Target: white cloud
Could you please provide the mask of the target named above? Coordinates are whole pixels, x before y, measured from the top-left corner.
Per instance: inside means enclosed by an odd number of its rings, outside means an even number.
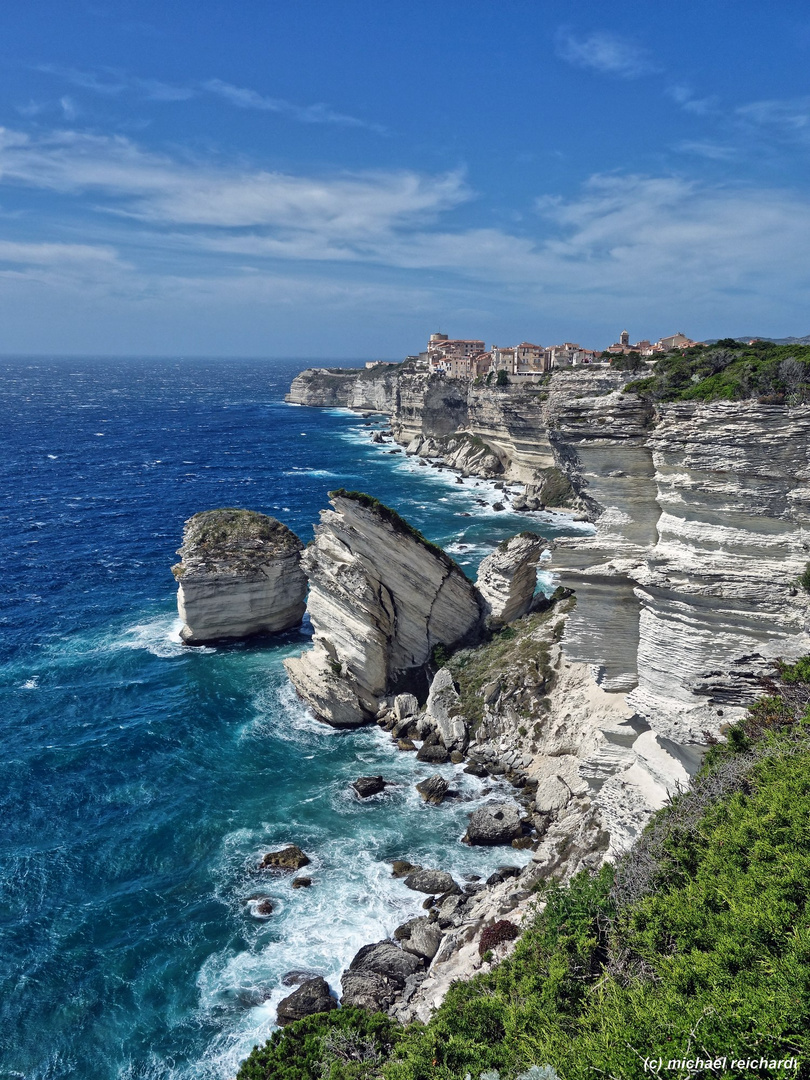
[[[221,310],[256,295],[277,296],[273,303],[306,306],[307,279],[317,294],[338,306],[378,288],[392,298],[392,318],[406,313],[408,288],[428,296],[432,287],[456,291],[456,306],[524,304],[527,311],[550,307],[573,328],[629,310],[653,312],[660,322],[677,321],[686,332],[707,333],[733,316],[761,333],[768,331],[757,312],[786,311],[794,321],[802,316],[810,271],[805,254],[810,246],[810,197],[787,188],[708,184],[675,176],[596,175],[573,196],[538,199],[535,216],[509,228],[491,227],[481,214],[475,227],[452,228],[449,212],[471,196],[461,175],[380,171],[319,177],[274,173],[247,166],[217,164],[147,151],[131,140],[60,131],[41,136],[3,129],[0,133],[0,190],[18,187],[54,192],[83,214],[81,243],[58,243],[55,236],[0,242],[1,275],[80,292],[85,279],[95,295],[105,293],[141,304],[151,295],[176,295],[189,311],[193,293],[221,296]],[[295,276],[298,285],[285,290],[266,284]],[[72,220],[70,214],[59,212],[62,229]]]
[[[110,209],[147,222],[169,223],[177,226],[264,227],[299,230],[318,230],[333,237],[356,236],[432,219],[437,214],[469,197],[460,173],[427,176],[407,171],[346,174],[320,179],[259,170],[218,167],[210,164],[186,162],[146,151],[130,140],[65,131],[37,137],[0,128],[0,177],[3,181],[60,192],[106,196]]]
[[[770,134],[785,141],[810,144],[810,96],[796,99],[764,100],[749,103],[736,109],[735,116],[746,129],[758,129],[761,133]]]
[[[213,79],[202,84],[205,90],[226,100],[240,108],[272,112],[288,116],[300,122],[312,124],[331,124],[339,126],[366,128],[381,134],[385,132],[385,128],[380,125],[369,123],[356,117],[338,112],[321,103],[307,106],[297,105],[286,100],[265,96],[252,89],[239,87],[217,79]]]
[[[116,68],[103,68],[96,71],[88,71],[55,65],[39,65],[36,70],[58,77],[81,89],[109,97],[114,97],[129,93],[149,101],[162,102],[177,102],[199,97],[203,94],[212,94],[239,108],[276,113],[301,123],[332,125],[367,129],[380,134],[385,133],[385,127],[338,111],[323,103],[304,105],[261,94],[256,90],[237,86],[216,78],[190,85],[174,84],[156,79],[133,76]]]
[[[569,30],[561,29],[556,36],[556,53],[559,58],[575,66],[592,70],[600,73],[628,79],[637,78],[659,70],[649,57],[648,53],[632,41],[607,31],[596,31],[583,38],[576,38]]]
[[[0,240],[0,263],[39,265],[82,264],[114,264],[119,263],[118,255],[114,248],[104,245],[37,242],[23,242]]]

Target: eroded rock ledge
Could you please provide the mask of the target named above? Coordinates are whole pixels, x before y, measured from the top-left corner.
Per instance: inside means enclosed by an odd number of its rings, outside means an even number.
[[[228,508],[201,512],[186,521],[180,550],[181,562],[171,568],[178,583],[178,611],[184,625],[180,635],[186,644],[195,645],[226,639],[238,639],[261,633],[275,633],[300,625],[305,609],[306,579],[300,567],[300,555],[303,545],[293,532],[274,518],[248,510]]]

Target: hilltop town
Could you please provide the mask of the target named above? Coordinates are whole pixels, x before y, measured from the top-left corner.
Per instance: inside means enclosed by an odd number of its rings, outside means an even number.
[[[485,341],[478,339],[452,339],[444,333],[430,334],[426,350],[408,359],[433,374],[480,382],[490,382],[504,372],[503,377],[532,381],[555,369],[590,364],[609,364],[618,357],[634,353],[647,360],[675,349],[686,349],[702,343],[693,340],[680,332],[661,338],[654,342],[645,339],[631,344],[628,330],[623,330],[616,342],[603,351],[589,349],[570,341],[559,345],[543,346],[524,341],[517,345],[505,346],[494,345],[487,351]],[[370,362],[367,367],[376,366]]]

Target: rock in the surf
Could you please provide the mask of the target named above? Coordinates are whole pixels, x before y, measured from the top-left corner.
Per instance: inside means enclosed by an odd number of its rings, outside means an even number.
[[[337,1002],[332,996],[327,982],[320,975],[302,983],[298,988],[279,1003],[277,1011],[277,1020],[279,1025],[283,1026],[308,1016],[333,1010],[337,1007]]]
[[[177,550],[182,560],[171,569],[178,583],[177,604],[182,623],[181,638],[187,645],[199,645],[225,639],[239,639],[261,633],[273,633],[299,626],[305,612],[306,579],[300,565],[302,544],[294,533],[274,518],[248,510],[229,508],[200,512],[185,522],[182,546]]]

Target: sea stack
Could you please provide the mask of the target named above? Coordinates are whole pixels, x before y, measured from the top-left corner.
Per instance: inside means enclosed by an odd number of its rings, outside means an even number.
[[[477,590],[448,555],[427,541],[395,512],[367,495],[339,490],[329,495],[333,509],[322,512],[315,539],[302,556],[302,566],[310,581],[308,609],[314,630],[313,649],[284,663],[295,689],[321,720],[339,728],[373,721],[383,695],[416,687],[420,679],[427,690],[426,666],[436,645],[451,648],[481,631],[483,602]]]
[[[297,627],[304,616],[307,582],[300,565],[303,544],[291,530],[274,518],[249,510],[227,508],[200,512],[185,522],[182,547],[177,551],[182,561],[171,568],[178,583],[178,611],[184,625],[180,636],[187,645],[199,645],[225,639],[239,639],[260,633],[273,633]]]

